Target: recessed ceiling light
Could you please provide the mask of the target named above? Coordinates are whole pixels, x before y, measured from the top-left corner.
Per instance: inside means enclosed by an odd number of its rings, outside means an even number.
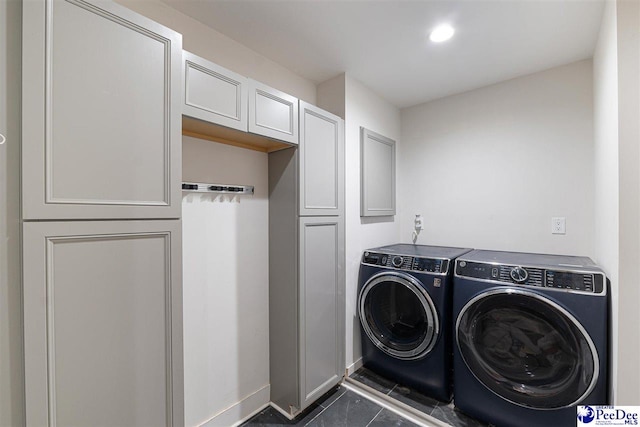
[[[455,29],[451,26],[447,24],[442,24],[433,29],[430,35],[430,40],[437,43],[445,41],[451,38],[455,34]]]

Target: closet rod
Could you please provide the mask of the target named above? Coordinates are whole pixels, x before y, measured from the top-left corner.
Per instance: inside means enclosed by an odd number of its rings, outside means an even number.
[[[183,182],[182,185],[182,191],[192,192],[211,193],[237,194],[254,195],[254,186],[240,185],[217,184],[205,183]]]

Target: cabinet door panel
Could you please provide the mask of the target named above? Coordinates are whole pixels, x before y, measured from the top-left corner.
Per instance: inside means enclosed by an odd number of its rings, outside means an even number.
[[[296,144],[298,143],[298,99],[292,96],[272,88],[250,79],[249,82],[249,131],[253,133]]]
[[[184,97],[183,114],[191,117],[247,132],[247,112],[248,80],[244,77],[189,52],[184,51],[183,55],[184,63]]]
[[[329,215],[340,215],[343,209],[344,191],[344,129],[342,119],[316,107],[300,101],[300,215],[306,216]]]
[[[361,216],[389,216],[396,214],[395,173],[396,169],[395,162],[395,141],[362,127],[361,128],[361,142],[360,146],[361,158],[360,164],[361,168]]]
[[[180,214],[180,80],[181,36],[114,3],[76,0],[38,0],[24,3],[23,77],[23,196],[24,215],[26,219],[135,218],[177,218]]]
[[[116,425],[169,426],[183,424],[180,222],[176,220],[147,223],[128,222],[96,223],[76,222],[24,223],[24,281],[26,412],[28,425],[77,425],[112,426]]]
[[[300,339],[301,411],[340,381],[344,373],[344,260],[342,220],[337,218],[300,218]]]

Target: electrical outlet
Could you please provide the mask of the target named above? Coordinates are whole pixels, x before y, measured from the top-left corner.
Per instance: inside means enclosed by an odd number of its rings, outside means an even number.
[[[424,228],[422,215],[418,214],[416,214],[414,222],[414,229],[417,230],[421,230]]]
[[[566,218],[564,217],[552,217],[552,219],[551,230],[552,234],[566,234]]]

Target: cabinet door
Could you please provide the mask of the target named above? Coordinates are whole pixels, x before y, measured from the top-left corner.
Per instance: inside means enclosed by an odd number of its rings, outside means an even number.
[[[361,140],[360,147],[361,159],[360,163],[361,173],[361,216],[390,216],[396,214],[396,168],[395,141],[361,126]]]
[[[345,371],[344,352],[344,318],[345,314],[344,275],[344,243],[342,218],[324,217],[326,218],[301,218],[299,234],[300,242],[300,292],[299,296],[300,312],[300,409],[303,410],[342,379]]]
[[[112,2],[76,0],[32,0],[23,3],[23,107],[22,126],[23,214],[25,219],[179,218],[181,209],[181,112],[180,97],[182,40],[179,34]]]
[[[298,99],[292,96],[267,86],[249,78],[249,132],[284,141],[294,144],[298,144]]]
[[[343,212],[344,190],[344,130],[343,119],[300,100],[300,188],[299,192],[300,208],[300,215],[306,216],[339,215]]]
[[[181,252],[181,224],[179,220],[136,222],[41,222],[24,224],[24,327],[26,424],[30,426],[179,426],[184,425],[183,394]]]
[[[189,52],[183,51],[184,69],[184,95],[183,114],[200,120],[247,132],[247,113],[248,79],[244,77]]]

